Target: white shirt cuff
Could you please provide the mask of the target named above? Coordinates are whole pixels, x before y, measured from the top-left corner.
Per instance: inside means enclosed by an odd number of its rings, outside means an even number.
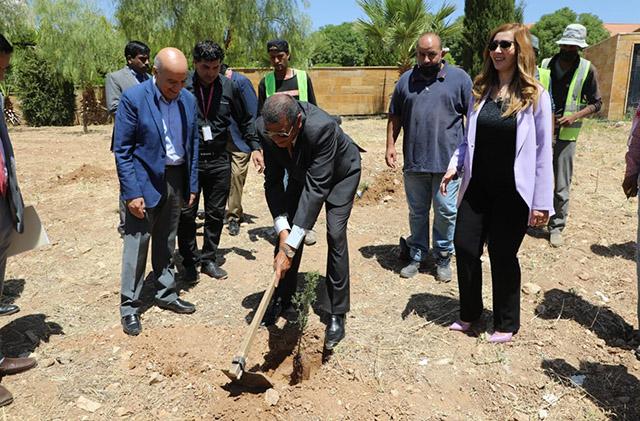
[[[277,216],[274,220],[274,228],[277,234],[281,234],[279,233],[284,230],[289,230],[291,229],[287,219],[287,214],[282,214],[284,215]]]
[[[295,224],[286,240],[286,244],[297,250],[298,249],[306,234],[306,230],[296,225]]]

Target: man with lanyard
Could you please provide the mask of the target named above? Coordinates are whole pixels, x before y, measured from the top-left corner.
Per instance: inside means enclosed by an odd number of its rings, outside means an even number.
[[[229,234],[232,236],[238,235],[243,217],[242,196],[248,170],[251,151],[243,138],[237,123],[232,119],[230,130],[231,132],[231,138],[227,144],[227,150],[231,157],[231,181],[228,202],[227,216]],[[257,116],[257,95],[250,80],[244,75],[229,68],[224,65],[223,66],[225,76],[236,83],[244,100],[248,110],[255,119]]]
[[[228,273],[216,264],[216,253],[219,245],[225,209],[230,187],[231,169],[231,160],[226,148],[231,135],[229,129],[233,118],[238,124],[244,140],[252,152],[250,157],[260,174],[264,168],[261,147],[255,131],[254,121],[236,84],[220,73],[224,52],[220,46],[212,41],[206,40],[196,44],[193,51],[194,71],[187,79],[186,88],[196,96],[198,105],[198,125],[200,130],[198,172],[200,187],[204,197],[205,215],[203,247],[201,253],[197,251],[196,234],[196,217],[198,208],[199,194],[192,206],[182,209],[178,234],[179,251],[182,257],[185,270],[182,278],[188,282],[195,282],[199,277],[195,266],[200,263],[200,272],[217,279],[225,279]]]
[[[108,73],[105,80],[105,92],[107,108],[109,112],[114,118],[123,92],[129,88],[137,85],[149,79],[149,58],[150,50],[147,45],[139,41],[129,41],[125,47],[124,53],[127,64],[124,68],[114,72]],[[119,213],[120,219],[118,227],[118,231],[123,238],[124,235],[124,223],[126,212],[126,205],[124,201],[120,200],[119,205]],[[113,136],[112,138],[111,150],[113,150]]]
[[[409,262],[400,272],[401,277],[410,278],[418,274],[421,262],[426,260],[429,250],[429,214],[432,201],[434,212],[432,242],[434,255],[436,259],[436,280],[447,283],[452,277],[450,263],[454,248],[453,242],[456,223],[458,179],[451,183],[452,191],[444,197],[438,188],[457,145],[463,140],[464,132],[463,120],[472,97],[471,93],[472,83],[470,77],[461,69],[450,65],[442,59],[441,40],[437,34],[425,33],[418,40],[416,47],[416,66],[402,75],[394,90],[389,110],[385,161],[390,168],[397,169],[397,155],[395,144],[401,129],[403,133],[404,182],[409,214],[410,237],[400,237],[400,258]]]
[[[277,39],[267,42],[267,50],[271,64],[274,70],[268,73],[260,80],[258,88],[258,114],[259,114],[266,99],[276,93],[283,93],[288,94],[298,100],[310,103],[317,106],[314,90],[311,80],[305,71],[289,67],[290,54],[289,49],[289,45],[286,40]],[[304,243],[309,246],[316,243],[316,236],[314,230],[309,230],[305,236]],[[285,174],[285,180],[289,175]]]
[[[587,30],[582,24],[570,24],[566,28],[561,39],[557,43],[560,47],[560,52],[552,57],[542,60],[542,68],[551,70],[551,90],[555,111],[555,139],[553,160],[555,181],[554,200],[555,215],[551,217],[548,226],[550,234],[550,244],[554,247],[559,247],[563,245],[562,232],[566,226],[569,204],[569,198],[576,144],[581,127],[584,118],[598,112],[601,108],[602,102],[598,86],[596,69],[591,62],[579,56],[579,50],[589,46],[586,42]]]

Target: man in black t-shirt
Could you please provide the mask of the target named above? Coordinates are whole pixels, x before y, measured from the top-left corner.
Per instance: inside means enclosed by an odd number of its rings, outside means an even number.
[[[286,93],[301,101],[308,102],[316,106],[317,104],[311,80],[306,72],[302,70],[295,69],[289,66],[290,55],[288,42],[284,40],[272,40],[267,43],[267,50],[274,70],[266,74],[259,83],[258,92],[258,111],[259,114],[266,99],[275,93]]]
[[[266,99],[276,93],[283,93],[288,94],[301,101],[310,103],[317,106],[315,95],[312,83],[306,71],[295,69],[289,66],[290,55],[288,42],[285,40],[276,39],[267,42],[267,51],[274,70],[268,73],[260,80],[258,88],[258,114],[260,114],[264,103]],[[306,235],[304,241],[307,246],[312,245],[316,243],[316,236],[314,230],[309,230]]]

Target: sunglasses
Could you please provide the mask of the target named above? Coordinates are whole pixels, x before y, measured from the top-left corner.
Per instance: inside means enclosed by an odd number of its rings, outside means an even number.
[[[514,41],[501,40],[499,41],[495,40],[490,43],[489,42],[488,49],[491,51],[495,51],[498,47],[499,46],[502,50],[506,50],[511,48],[511,47],[514,43]]]
[[[294,122],[288,132],[282,131],[272,132],[274,131],[265,130],[266,134],[271,138],[275,137],[286,138],[290,136],[294,128],[295,124]]]

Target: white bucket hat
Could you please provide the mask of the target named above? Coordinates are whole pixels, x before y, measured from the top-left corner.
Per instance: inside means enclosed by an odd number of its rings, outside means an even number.
[[[562,38],[555,43],[562,45],[575,45],[581,48],[585,48],[589,46],[586,42],[587,33],[587,29],[583,25],[579,24],[569,24],[565,29],[563,33]]]

